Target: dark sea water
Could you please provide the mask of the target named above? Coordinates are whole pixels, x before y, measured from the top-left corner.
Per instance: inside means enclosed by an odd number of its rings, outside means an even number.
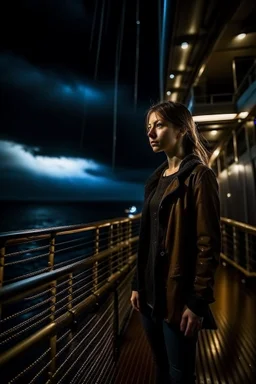
[[[136,206],[138,212],[140,212],[142,207],[142,202],[126,201],[128,202],[122,201],[115,202],[109,201],[91,201],[89,202],[68,202],[64,203],[48,202],[0,202],[1,213],[0,218],[0,233],[17,230],[34,229],[68,225],[85,224],[91,222],[117,217],[128,217],[124,210],[132,206]]]

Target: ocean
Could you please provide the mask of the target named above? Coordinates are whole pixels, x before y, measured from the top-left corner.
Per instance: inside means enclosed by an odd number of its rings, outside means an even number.
[[[29,229],[35,229],[60,226],[82,224],[117,217],[127,217],[127,213],[124,210],[134,205],[137,209],[137,213],[141,212],[142,206],[142,202],[126,201],[99,201],[77,202],[19,202],[21,201],[6,202],[2,201],[0,204],[1,213],[0,218],[0,233],[5,232]]]

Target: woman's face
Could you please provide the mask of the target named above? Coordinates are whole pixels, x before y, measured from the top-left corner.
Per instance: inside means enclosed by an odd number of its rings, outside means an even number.
[[[180,149],[182,137],[182,134],[179,128],[175,127],[172,123],[165,121],[156,113],[154,112],[150,114],[148,122],[147,133],[151,147],[155,153],[164,151],[167,154],[171,156],[175,156]]]

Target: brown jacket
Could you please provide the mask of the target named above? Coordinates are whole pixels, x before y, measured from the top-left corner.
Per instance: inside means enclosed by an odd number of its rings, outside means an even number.
[[[198,157],[194,155],[189,155],[182,161],[179,172],[166,189],[159,206],[158,217],[159,232],[164,234],[158,241],[158,254],[154,263],[154,305],[152,315],[156,315],[159,311],[159,295],[161,291],[160,286],[163,285],[165,292],[164,318],[169,323],[179,325],[185,305],[197,314],[204,317],[203,328],[217,328],[208,305],[214,301],[213,289],[214,281],[214,274],[218,264],[221,244],[220,225],[220,209],[218,189],[218,184],[214,172],[209,168],[201,163]],[[146,268],[149,243],[150,242],[148,208],[149,202],[155,191],[160,175],[168,165],[166,161],[151,176],[145,186],[145,200],[141,218],[140,237],[138,250],[137,269],[131,289],[139,291],[141,312],[143,312],[144,273]],[[164,273],[159,267],[161,257],[166,257],[168,261]]]

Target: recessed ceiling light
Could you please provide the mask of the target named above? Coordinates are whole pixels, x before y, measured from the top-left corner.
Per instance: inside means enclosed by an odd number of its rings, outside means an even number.
[[[174,74],[170,74],[170,78],[172,79],[176,76]]]
[[[171,95],[171,91],[167,91],[166,93],[169,97]]]
[[[213,136],[217,135],[218,131],[217,130],[213,130],[210,132],[212,136]]]
[[[246,37],[246,33],[242,33],[238,35],[237,34],[237,38],[240,40],[244,39]]]
[[[187,42],[183,42],[181,45],[181,48],[185,50],[186,49],[187,49],[189,45],[188,44]]]

